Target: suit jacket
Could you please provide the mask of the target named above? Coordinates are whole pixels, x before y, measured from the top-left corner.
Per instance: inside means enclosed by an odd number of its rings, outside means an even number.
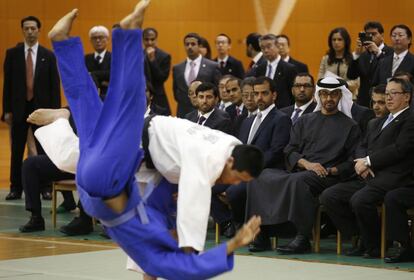
[[[368,179],[367,184],[388,191],[400,187],[414,185],[414,178],[412,173],[414,164],[414,117],[410,110],[405,110],[383,129],[381,129],[388,116],[371,120],[368,125],[366,136],[357,151],[355,156],[360,157],[370,156],[371,167],[376,177]]]
[[[379,61],[378,66],[375,72],[372,84],[375,86],[379,84],[385,84],[387,83],[387,79],[391,77],[392,75],[392,69],[393,55],[388,55],[381,60]],[[414,56],[412,53],[408,52],[397,69],[396,68],[396,72],[401,71],[409,72],[410,74],[414,76]]]
[[[25,111],[27,91],[26,84],[26,63],[23,43],[19,43],[16,47],[11,48],[7,50],[4,65],[3,105],[3,111],[2,120],[5,113],[13,113],[13,122],[20,122],[25,121]],[[36,65],[34,75],[34,79],[33,92],[34,96],[33,101],[34,109],[43,108],[60,108],[61,103],[60,94],[60,80],[57,68],[56,59],[54,53],[40,45],[37,52]]]
[[[155,48],[155,60],[151,62],[145,54],[145,59],[150,67],[145,67],[145,74],[148,79],[153,87],[154,87],[155,95],[161,95],[166,96],[164,85],[165,82],[168,78],[170,72],[171,64],[171,55],[158,48]]]
[[[357,122],[361,130],[363,136],[364,135],[365,135],[368,123],[371,119],[375,118],[375,113],[370,109],[366,107],[356,104],[358,103],[353,103],[351,110],[352,119],[356,122]]]
[[[249,67],[246,71],[245,77],[256,76],[256,70],[259,65],[267,63],[266,62],[266,60],[264,56],[262,55],[258,61],[251,66],[253,67]]]
[[[296,76],[297,72],[294,66],[282,60],[280,60],[276,69],[275,74],[273,79],[276,84],[277,98],[275,103],[278,108],[282,108],[294,104],[294,99],[291,92],[292,87],[294,78]],[[257,77],[266,75],[267,63],[263,63],[257,67],[255,75]]]
[[[236,137],[239,135],[240,128],[243,122],[247,117],[248,115],[248,110],[244,106],[243,109],[240,115],[239,116],[235,115],[235,116],[232,120],[232,125],[231,134]]]
[[[296,105],[290,105],[292,106],[285,107],[281,109],[280,110],[284,113],[290,117],[292,117],[292,115],[294,111],[294,106]],[[316,102],[312,102],[305,110],[302,114],[312,113],[314,110],[316,106]]]
[[[360,78],[360,86],[357,98],[357,103],[363,106],[370,107],[371,97],[369,93],[373,82],[374,75],[378,65],[378,62],[385,57],[393,54],[393,49],[385,45],[381,53],[378,57],[367,52],[361,54],[358,59],[352,61],[348,68],[347,73],[347,77],[352,80]]]
[[[289,57],[288,63],[289,63],[295,66],[297,71],[297,73],[307,73],[309,72],[308,67],[307,65],[301,62],[296,60],[291,57]]]
[[[291,118],[276,108],[273,108],[262,122],[259,127],[251,143],[251,144],[256,146],[262,150],[264,154],[265,168],[278,168],[285,169],[284,159],[284,155],[283,151],[285,147],[289,142],[291,125]],[[249,134],[254,121],[255,117],[250,117],[245,119],[241,126],[239,136],[239,140],[246,144],[248,140]]]
[[[94,57],[94,53],[89,54],[85,55],[85,62],[86,66],[92,77],[98,89],[99,88],[100,89],[100,93],[101,97],[105,97],[107,90],[107,86],[101,83],[105,82],[109,83],[110,78],[111,56],[111,52],[107,51],[106,51],[102,61],[103,62],[99,63],[97,62]]]
[[[177,102],[177,116],[183,118],[188,113],[195,109],[192,105],[188,96],[188,86],[185,77],[185,69],[187,61],[185,61],[179,64],[178,64],[173,67],[173,87],[174,97]],[[220,73],[217,66],[217,63],[206,58],[202,58],[200,68],[196,79],[199,80],[213,83],[213,84],[217,85],[220,77]]]
[[[229,74],[239,78],[242,79],[244,78],[245,72],[242,64],[241,61],[240,61],[235,58],[231,56],[229,56],[225,66],[224,68],[221,68],[219,64],[219,69],[222,76],[227,75]],[[218,58],[215,58],[214,61],[217,62],[218,62]]]
[[[206,121],[205,120],[204,126],[209,127],[209,128],[219,130],[225,133],[230,133],[231,127],[231,123],[229,115],[225,112],[219,109],[215,108],[214,107],[213,111]],[[186,113],[185,119],[189,120],[193,122],[197,123],[198,119],[198,110],[195,110],[191,112],[187,114]]]

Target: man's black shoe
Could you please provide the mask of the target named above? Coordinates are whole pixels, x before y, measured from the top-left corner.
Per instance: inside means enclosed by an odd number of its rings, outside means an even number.
[[[78,217],[75,217],[70,223],[60,228],[60,232],[70,236],[85,235],[90,234],[93,230],[92,221],[86,221]]]
[[[387,263],[392,263],[409,262],[414,261],[414,249],[410,247],[411,248],[407,248],[401,247],[395,255],[385,257],[384,260]]]
[[[363,253],[363,258],[372,259],[380,258],[381,254],[380,253],[380,249],[378,248],[372,248],[367,250],[366,250],[364,254]]]
[[[277,251],[283,254],[301,254],[309,252],[311,249],[309,238],[302,235],[298,235],[286,246],[281,247],[283,246],[277,248]]]
[[[235,236],[236,230],[234,225],[231,220],[227,222],[223,222],[225,223],[220,224],[221,234],[225,236],[227,238],[231,238]]]
[[[16,200],[21,199],[22,195],[21,191],[20,193],[18,192],[12,191],[6,196],[5,200]]]
[[[45,223],[43,217],[38,217],[32,216],[28,222],[24,225],[19,228],[19,231],[25,233],[29,232],[44,231],[45,229]]]
[[[249,244],[249,246],[248,250],[251,252],[259,252],[268,251],[272,250],[270,240],[271,239],[267,237],[262,234],[259,233],[253,242]]]
[[[360,244],[361,245],[352,248],[345,253],[346,256],[363,256],[366,251],[365,247],[364,246]]]

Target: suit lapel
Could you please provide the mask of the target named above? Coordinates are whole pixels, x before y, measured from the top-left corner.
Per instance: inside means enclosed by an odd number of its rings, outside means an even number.
[[[275,113],[276,108],[273,108],[268,114],[265,118],[261,123],[257,131],[252,140],[252,144],[253,143],[255,142],[257,138],[264,129],[272,122],[273,118],[273,117]]]
[[[206,59],[202,58],[200,64],[199,73],[198,71],[197,78],[195,79],[201,80],[204,75],[205,77],[206,68],[207,64],[206,66],[205,60]]]
[[[406,70],[411,68],[412,62],[412,57],[410,53],[411,52],[408,52],[398,67],[396,71],[397,72],[401,70]]]
[[[35,70],[34,75],[34,82],[33,80],[34,87],[39,76],[40,71],[42,71],[42,64],[45,62],[46,58],[44,57],[44,53],[45,53],[43,48],[39,45],[38,48],[36,60]]]
[[[400,121],[404,120],[406,117],[406,116],[410,114],[410,109],[407,109],[399,115],[383,129],[382,128],[383,125],[387,119],[388,116],[385,116],[384,119],[379,122],[380,124],[378,128],[377,133],[373,139],[375,139],[379,137],[382,133],[384,131],[390,130],[391,129],[398,125]]]

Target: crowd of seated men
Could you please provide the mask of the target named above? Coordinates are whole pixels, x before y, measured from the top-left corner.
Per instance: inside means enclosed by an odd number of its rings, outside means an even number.
[[[414,261],[413,237],[409,234],[407,210],[414,207],[414,118],[412,112],[414,57],[409,50],[412,39],[411,29],[402,23],[390,29],[391,47],[384,44],[384,29],[380,22],[367,22],[356,40],[356,49],[351,51],[351,37],[344,27],[333,28],[328,37],[328,50],[321,60],[317,82],[308,71],[308,66],[290,56],[290,41],[287,35],[250,33],[246,38],[246,54],[251,60],[246,70],[241,62],[230,54],[232,39],[225,33],[218,34],[215,39],[217,57],[212,58],[209,42],[197,33],[189,33],[182,39],[187,59],[172,67],[173,96],[177,104],[177,117],[233,135],[243,143],[257,146],[264,152],[265,169],[258,178],[250,182],[237,185],[217,185],[212,188],[211,215],[220,228],[222,236],[233,237],[238,226],[255,214],[262,217],[261,232],[249,246],[251,253],[271,250],[270,237],[288,234],[294,237],[289,243],[276,248],[280,254],[300,254],[310,252],[310,241],[317,207],[321,204],[325,206],[328,217],[345,238],[360,240],[346,255],[373,258],[380,258],[380,222],[376,207],[385,204],[387,243],[391,253],[386,257],[385,262]],[[38,103],[44,93],[33,91],[33,81],[26,80],[26,109],[18,120],[16,99],[9,91],[9,82],[4,87],[3,118],[11,127],[12,144],[11,189],[6,200],[20,199],[24,190],[26,209],[31,213],[30,220],[18,229],[22,232],[45,231],[45,222],[42,216],[40,196],[51,182],[66,179],[74,179],[76,175],[60,171],[39,148],[39,154],[28,158],[21,165],[21,146],[25,144],[18,126],[23,124],[26,131],[30,122],[33,129],[48,124],[61,117],[70,119],[70,108],[58,109],[61,100],[55,104]],[[158,31],[151,27],[142,31],[145,54],[144,68],[147,81],[147,116],[155,114],[167,115],[171,113],[164,85],[170,74],[171,56],[157,46]],[[85,56],[85,62],[104,102],[110,78],[110,53],[107,49],[109,30],[102,26],[94,26],[88,34],[95,52]],[[37,38],[34,42],[28,26],[40,30],[40,21],[32,16],[21,20],[26,42],[7,51],[5,66],[5,80],[14,81],[16,73],[7,66],[15,59],[13,52],[18,47],[26,56],[26,69],[33,66],[31,47],[36,52]],[[59,230],[68,235],[80,235],[92,232],[92,220],[77,203],[81,214]],[[72,211],[76,206],[71,192],[63,192],[64,200],[57,212]]]

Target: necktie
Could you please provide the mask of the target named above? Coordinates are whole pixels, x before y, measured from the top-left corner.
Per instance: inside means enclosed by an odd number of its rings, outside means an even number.
[[[225,62],[224,61],[220,61],[220,68],[224,68],[225,66]]]
[[[103,58],[99,55],[97,55],[95,59],[96,59],[97,63],[100,64],[101,62],[101,58]]]
[[[399,56],[395,56],[393,61],[392,68],[392,76],[394,75],[400,63],[399,62],[400,58]]]
[[[224,110],[225,110],[225,106],[224,103],[221,103],[219,107],[219,109]]]
[[[28,101],[32,100],[34,95],[33,92],[33,65],[32,54],[32,50],[33,49],[29,48],[26,60],[26,79],[27,95],[26,97],[27,101]]]
[[[258,112],[255,119],[254,124],[251,130],[251,132],[248,139],[247,144],[250,144],[252,141],[261,123],[262,119],[262,113],[260,112]]]
[[[196,79],[195,70],[195,63],[196,62],[192,61],[190,63],[190,70],[188,78],[188,85],[192,84],[190,83],[192,82]]]
[[[296,108],[294,113],[291,119],[293,124],[296,122],[299,117],[300,113],[302,110],[300,108]]]
[[[236,107],[236,115],[239,116],[240,116],[241,112],[240,108],[238,107]]]
[[[202,125],[206,119],[204,116],[200,116],[197,123],[200,125]]]
[[[381,130],[385,128],[388,124],[392,122],[394,118],[392,114],[389,114],[388,118],[387,119],[382,126]]]
[[[270,78],[270,79],[274,78],[272,76],[272,65],[270,64],[268,64],[268,71],[266,75],[266,77]]]

